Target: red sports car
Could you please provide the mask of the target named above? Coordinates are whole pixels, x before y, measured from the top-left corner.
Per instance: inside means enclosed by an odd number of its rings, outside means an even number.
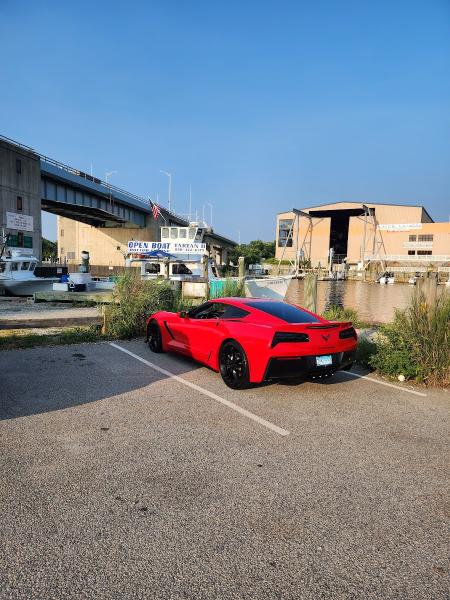
[[[241,389],[266,380],[291,377],[328,376],[340,369],[350,369],[354,360],[357,343],[357,334],[351,322],[331,322],[298,306],[282,301],[248,298],[219,298],[207,302],[190,310],[177,313],[161,311],[150,316],[147,322],[147,342],[153,352],[175,351],[187,355],[221,373],[224,382],[233,389]]]

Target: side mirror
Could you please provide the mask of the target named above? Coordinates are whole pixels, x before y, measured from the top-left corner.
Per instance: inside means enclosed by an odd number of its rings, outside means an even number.
[[[179,317],[182,318],[187,318],[188,315],[186,311],[180,311],[178,314]]]

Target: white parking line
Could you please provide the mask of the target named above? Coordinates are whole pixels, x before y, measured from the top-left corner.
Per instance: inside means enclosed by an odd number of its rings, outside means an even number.
[[[201,387],[182,378],[159,366],[144,359],[130,351],[110,341],[109,345],[127,354],[162,374],[179,382],[211,398],[244,416],[254,421],[280,435],[285,436],[289,435],[290,432],[268,421],[225,399]]]
[[[360,375],[349,371],[345,371],[344,373],[353,377],[365,379],[373,383],[383,385],[405,392],[419,396],[423,397],[427,397],[427,394],[413,390],[412,390],[399,386],[386,382],[375,379],[369,377],[364,375]]]

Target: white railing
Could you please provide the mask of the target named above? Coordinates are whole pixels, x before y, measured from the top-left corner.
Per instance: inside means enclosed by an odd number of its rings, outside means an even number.
[[[367,262],[368,260],[375,261],[379,261],[381,260],[387,262],[391,261],[406,262],[450,262],[450,255],[365,255],[364,258]]]

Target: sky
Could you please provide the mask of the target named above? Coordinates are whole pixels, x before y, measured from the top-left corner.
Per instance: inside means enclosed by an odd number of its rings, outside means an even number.
[[[396,1],[234,1],[81,1],[0,0],[0,133],[74,167],[101,177],[114,169],[109,182],[167,206],[169,180],[160,170],[172,172],[172,209],[181,214],[188,214],[190,184],[193,210],[211,220],[216,231],[235,240],[275,239],[276,212],[336,201],[375,202],[424,205],[435,220],[450,219],[450,0]],[[44,213],[43,236],[56,240],[56,218]]]

